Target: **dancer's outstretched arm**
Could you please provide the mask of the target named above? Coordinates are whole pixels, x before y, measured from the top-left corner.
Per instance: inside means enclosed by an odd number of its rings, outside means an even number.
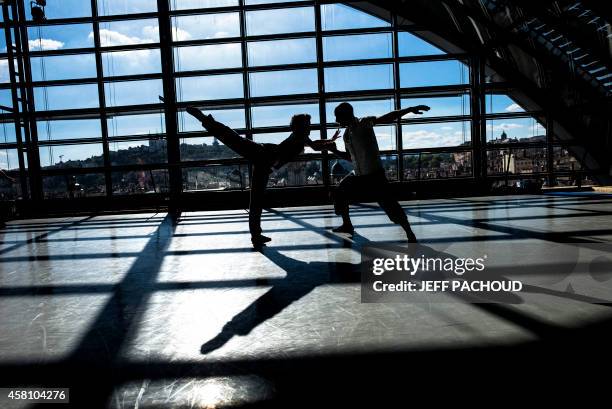
[[[419,106],[410,107],[398,110],[393,111],[379,117],[375,119],[375,124],[386,124],[391,123],[399,119],[405,115],[409,113],[413,113],[419,115],[423,114],[423,111],[429,111],[431,107],[424,105],[417,105]]]

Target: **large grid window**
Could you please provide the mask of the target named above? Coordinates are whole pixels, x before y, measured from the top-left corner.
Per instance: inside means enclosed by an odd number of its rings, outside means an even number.
[[[184,192],[249,188],[248,164],[203,129],[184,109],[191,104],[199,106],[246,137],[262,143],[278,143],[288,136],[290,116],[301,112],[312,115],[312,139],[327,138],[337,130],[333,110],[342,101],[351,102],[358,116],[379,116],[396,109],[425,104],[433,108],[423,115],[408,115],[394,123],[375,128],[384,168],[392,181],[407,181],[474,177],[475,158],[482,158],[481,173],[494,178],[563,172],[579,168],[573,155],[560,143],[550,150],[550,135],[543,113],[516,104],[509,89],[490,89],[471,73],[472,55],[447,53],[426,41],[428,32],[398,23],[394,16],[375,16],[345,4],[313,1],[235,0],[170,0],[168,10],[157,10],[157,0],[74,0],[50,1],[46,9],[47,21],[42,24],[33,23],[26,0],[19,0],[28,21],[12,26],[3,21],[0,49],[0,166],[23,182],[26,168],[40,169],[30,174],[44,198],[163,193],[173,186]],[[271,187],[336,184],[351,168],[351,163],[307,149],[302,156],[270,176]],[[22,65],[17,60],[14,71],[25,70],[26,78],[12,75],[8,63],[18,58],[8,50],[5,33],[14,38],[18,32],[27,37]],[[486,90],[482,127],[475,128],[473,119],[479,108],[471,105],[478,84]],[[29,133],[16,126],[24,107],[34,114]],[[27,184],[22,183],[6,196],[15,197]],[[481,145],[486,153],[478,156],[472,149]],[[172,169],[177,170],[181,182],[171,179]]]

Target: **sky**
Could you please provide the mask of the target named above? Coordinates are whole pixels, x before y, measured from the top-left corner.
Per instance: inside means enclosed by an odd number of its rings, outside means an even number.
[[[323,52],[325,61],[335,61],[392,57],[392,35],[385,33],[324,37]],[[324,70],[326,92],[393,88],[393,67],[390,63],[352,67],[329,67]],[[258,35],[314,31],[314,7],[299,7],[286,9],[248,11],[246,21],[248,35]],[[249,73],[250,93],[254,97],[317,92],[317,69],[301,69]],[[316,62],[316,44],[313,38],[248,43],[247,53],[250,66]],[[242,60],[240,43],[174,48],[175,71],[183,71],[240,67]],[[400,83],[403,88],[468,83],[468,67],[457,61],[400,63]],[[177,41],[240,36],[238,13],[228,12],[211,15],[173,17],[173,37]],[[177,100],[184,101],[243,97],[242,74],[177,78]],[[425,148],[457,145],[470,138],[469,124],[458,122],[409,125],[403,127],[404,148]],[[93,46],[92,24],[75,24],[68,26],[30,27],[29,50],[55,50]],[[52,80],[96,77],[94,54],[32,58],[33,80]],[[160,40],[156,18],[102,23],[100,28],[101,42],[104,46],[153,43]],[[37,110],[98,107],[97,85],[36,88],[35,95]],[[103,53],[103,69],[106,76],[158,73],[162,70],[159,49]],[[159,102],[158,96],[163,94],[161,79],[142,81],[107,83],[105,89],[107,106],[135,105]],[[322,29],[327,30],[389,26],[387,22],[343,5],[322,5]],[[42,122],[38,124],[39,140],[100,137],[99,120]],[[159,114],[122,116],[109,119],[109,136],[159,133],[163,126],[163,116]],[[319,122],[317,104],[280,107],[253,107],[253,126],[286,125],[293,114],[300,112],[311,113],[314,124]],[[466,115],[470,113],[468,96],[402,99],[402,107],[421,104],[431,105],[432,110],[424,116]],[[527,137],[541,131],[529,118],[497,121],[488,124],[487,137],[496,138],[504,129],[510,137]],[[106,15],[156,11],[156,0],[99,0],[99,14]],[[90,15],[89,2],[80,0],[48,1],[47,18],[81,17]],[[59,150],[66,159],[84,159],[101,152],[101,143],[53,148],[53,155],[41,155],[43,167],[59,160]],[[399,56],[438,54],[443,52],[409,33],[399,33]],[[394,108],[390,100],[354,103],[357,116],[382,115]],[[237,0],[171,0],[172,8],[180,9],[237,5]],[[521,108],[507,96],[497,95],[487,100],[488,112],[520,112]],[[233,127],[245,127],[244,110],[218,110],[213,114]],[[394,128],[384,127],[378,130],[381,149],[394,149]],[[189,116],[181,114],[178,122],[182,132],[197,131],[200,125]],[[0,60],[0,84],[9,82],[7,60]],[[14,142],[10,125],[0,129],[1,142]],[[10,153],[0,155],[0,166],[6,168],[16,162]],[[9,90],[0,90],[0,104],[10,105]],[[335,102],[326,104],[328,121],[332,121]],[[283,134],[257,137],[276,142]],[[264,0],[246,0],[247,4],[272,3]],[[0,36],[0,50],[5,51],[4,36]]]

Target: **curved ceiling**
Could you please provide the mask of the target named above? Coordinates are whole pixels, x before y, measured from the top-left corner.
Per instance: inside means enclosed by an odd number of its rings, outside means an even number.
[[[463,51],[482,56],[485,63],[485,74],[490,82],[506,82],[514,87],[510,94],[520,104],[531,110],[541,110],[547,113],[540,119],[552,122],[555,136],[559,142],[565,143],[586,169],[592,171],[600,183],[612,183],[612,30],[610,12],[595,0],[570,0],[542,2],[522,0],[380,0],[372,1],[349,2],[351,6],[389,20],[390,11],[402,19],[401,23],[427,29],[417,33],[447,52]]]

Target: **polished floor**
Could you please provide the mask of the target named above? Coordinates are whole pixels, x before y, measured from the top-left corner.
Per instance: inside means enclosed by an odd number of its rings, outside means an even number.
[[[295,402],[359,402],[376,394],[366,392],[367,386],[389,394],[400,380],[404,385],[441,384],[474,366],[483,373],[520,370],[532,375],[545,367],[561,373],[570,363],[582,364],[610,342],[612,272],[602,270],[599,275],[566,277],[545,289],[534,285],[518,304],[477,304],[462,302],[368,304],[360,303],[359,248],[370,243],[402,244],[403,230],[391,224],[378,206],[363,204],[351,208],[357,234],[351,238],[329,231],[339,222],[330,206],[268,209],[263,216],[263,228],[274,240],[260,252],[251,249],[245,210],[183,213],[176,223],[165,213],[132,214],[11,221],[0,233],[0,387],[23,386],[70,387],[74,407],[150,408],[252,407],[261,406],[297,407]],[[548,246],[612,242],[612,195],[557,194],[424,200],[402,203],[422,244],[436,246],[464,246],[493,251],[523,243]],[[512,254],[518,260],[536,256],[539,264],[555,265],[546,255]],[[13,402],[10,407],[28,407],[24,402]]]

